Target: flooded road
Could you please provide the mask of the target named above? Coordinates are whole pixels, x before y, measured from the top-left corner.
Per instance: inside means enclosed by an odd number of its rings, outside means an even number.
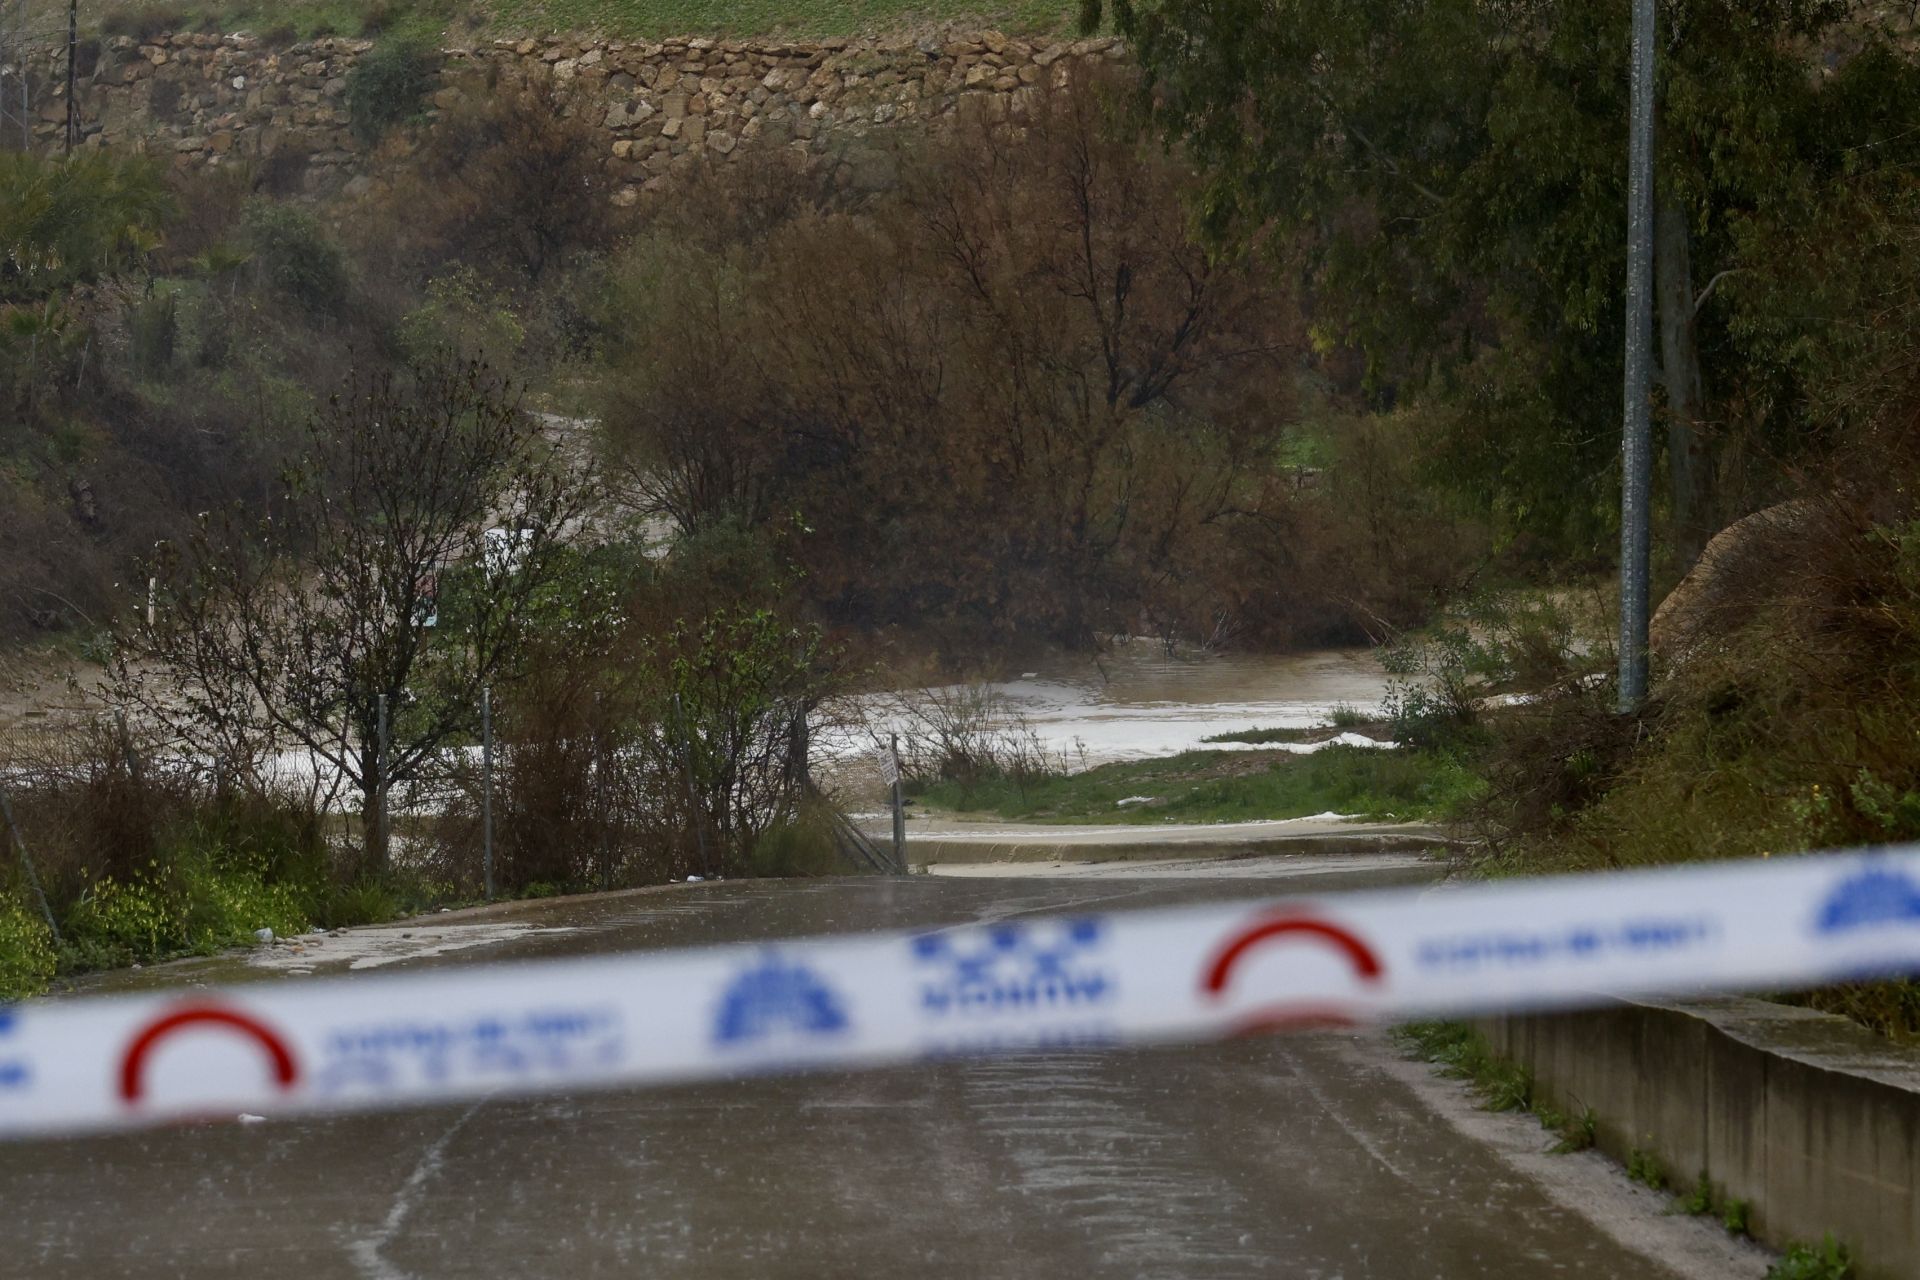
[[[1390,681],[1374,650],[1336,650],[1291,654],[1214,654],[1168,657],[1156,646],[1137,641],[1097,660],[1067,656],[1015,677],[983,685],[1003,715],[1018,718],[1049,754],[1066,757],[1072,767],[1168,755],[1201,747],[1206,737],[1252,728],[1306,729],[1327,725],[1337,709],[1346,708],[1371,716],[1379,711]],[[870,722],[863,730],[842,736],[826,729],[821,740],[827,751],[854,754],[870,749],[873,734],[906,729],[901,717],[889,714],[889,701],[916,696],[911,691],[860,699],[855,715]]]
[[[1175,1277],[1759,1277],[1765,1262],[1714,1228],[1663,1214],[1665,1200],[1631,1187],[1595,1156],[1544,1157],[1549,1138],[1527,1119],[1485,1117],[1376,1033],[1327,1034],[1115,1054],[1061,1053],[804,1078],[756,1079],[645,1092],[494,1101],[443,1110],[160,1131],[134,1136],[0,1147],[0,1255],[7,1277],[398,1277]],[[862,880],[717,884],[544,903],[347,935],[368,945],[305,950],[297,967],[236,957],[133,974],[128,981],[300,981],[295,969],[349,973],[368,954],[389,968],[999,919],[1073,907],[1105,909],[1432,880],[1435,867],[1404,857],[1352,857],[1321,867],[1286,858]],[[446,945],[461,928],[493,929],[471,947]]]

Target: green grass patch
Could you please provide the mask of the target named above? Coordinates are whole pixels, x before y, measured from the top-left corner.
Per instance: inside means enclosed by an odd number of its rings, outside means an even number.
[[[1255,728],[1213,735],[1201,739],[1206,744],[1223,744],[1264,745],[1282,743],[1302,743],[1316,740],[1327,736],[1329,731],[1323,728]]]
[[[1157,760],[1110,764],[1070,775],[1021,780],[1002,777],[923,784],[910,789],[917,800],[932,808],[1028,822],[1150,824],[1165,822],[1225,822],[1292,818],[1332,812],[1373,819],[1418,820],[1445,818],[1467,802],[1479,784],[1473,773],[1451,757],[1429,753],[1330,746],[1312,754],[1197,751]]]

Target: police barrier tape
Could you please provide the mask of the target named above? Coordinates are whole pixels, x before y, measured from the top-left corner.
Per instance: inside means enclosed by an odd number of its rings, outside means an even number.
[[[1865,975],[1920,972],[1920,846],[1898,849],[1428,890],[1374,891],[1310,898],[1013,921],[922,931],[245,985],[222,991],[43,1001],[0,1008],[0,1137],[131,1127],[178,1118],[363,1109],[489,1095],[693,1080],[772,1071],[854,1067],[991,1052],[1206,1039],[1264,1030],[1502,1009],[1572,1007],[1609,995],[1794,987]]]

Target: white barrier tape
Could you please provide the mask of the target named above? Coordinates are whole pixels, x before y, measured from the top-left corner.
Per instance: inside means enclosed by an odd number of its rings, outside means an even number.
[[[1892,850],[1644,872],[1017,921],[946,929],[252,985],[217,992],[55,1000],[0,1008],[0,1137],[122,1128],[187,1117],[366,1109],[490,1094],[585,1089],[827,1067],[845,1068],[992,1051],[1206,1039],[1297,1024],[1344,1023],[1501,1009],[1567,1007],[1614,995],[1807,986],[1868,973],[1920,973],[1920,846]]]

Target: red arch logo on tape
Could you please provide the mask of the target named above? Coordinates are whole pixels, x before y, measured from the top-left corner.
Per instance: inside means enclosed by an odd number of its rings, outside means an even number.
[[[1202,975],[1202,993],[1211,1000],[1224,1000],[1236,966],[1250,951],[1278,942],[1305,941],[1329,948],[1346,960],[1362,983],[1374,987],[1384,981],[1385,969],[1377,953],[1367,942],[1345,927],[1295,908],[1262,916],[1234,933],[1215,953]],[[1354,1020],[1349,1008],[1327,1001],[1277,1002],[1254,1011],[1235,1028],[1238,1035],[1288,1028],[1351,1025]]]
[[[123,1101],[130,1105],[138,1103],[143,1095],[145,1063],[154,1049],[166,1039],[190,1030],[211,1027],[237,1033],[257,1043],[268,1056],[274,1080],[283,1092],[297,1083],[299,1072],[297,1062],[282,1037],[265,1023],[245,1013],[218,1004],[196,1004],[174,1009],[146,1025],[130,1042],[121,1065],[120,1090]]]

